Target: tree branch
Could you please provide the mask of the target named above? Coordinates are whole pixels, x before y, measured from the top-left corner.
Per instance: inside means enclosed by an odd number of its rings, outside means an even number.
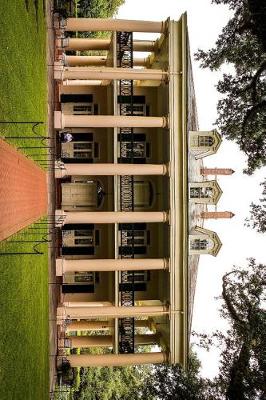
[[[245,133],[246,128],[248,121],[254,117],[258,111],[262,110],[265,108],[266,110],[266,100],[262,100],[262,101],[256,104],[250,109],[247,112],[244,118],[242,123],[242,127],[241,132],[242,130],[242,135],[246,134]]]
[[[262,62],[254,76],[252,77],[251,81],[245,88],[240,91],[240,93],[244,93],[249,90],[252,89],[252,98],[253,102],[256,102],[256,97],[257,89],[256,91],[257,82],[260,76],[266,69],[266,60]]]
[[[231,271],[223,276],[222,281],[223,279],[222,290],[222,296],[226,304],[228,310],[230,314],[234,321],[238,322],[239,324],[244,325],[244,321],[240,318],[232,303],[229,295],[227,294],[226,289],[227,284],[226,280],[228,276],[235,273],[236,271]],[[241,271],[239,271],[237,272],[241,273]]]
[[[244,379],[247,373],[248,367],[249,365],[252,337],[248,336],[244,341],[241,347],[238,357],[234,361],[232,366],[230,370],[230,379],[228,388],[226,394],[226,398],[229,400],[242,400],[246,399],[245,392]]]

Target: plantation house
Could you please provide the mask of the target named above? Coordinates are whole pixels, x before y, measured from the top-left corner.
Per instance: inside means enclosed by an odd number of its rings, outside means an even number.
[[[58,363],[68,363],[71,367],[92,366],[115,366],[145,363],[179,363],[186,365],[198,260],[201,254],[217,255],[222,245],[217,234],[203,227],[204,218],[232,217],[232,213],[207,210],[210,205],[216,205],[222,193],[216,178],[218,174],[229,175],[234,171],[227,169],[208,169],[203,166],[203,158],[216,152],[222,139],[216,131],[199,131],[198,127],[187,32],[186,14],[177,21],[166,20],[162,22],[73,18],[57,20],[55,25],[57,59],[54,70],[58,99],[54,120],[57,138],[56,187],[56,215],[58,252],[56,262],[56,273],[61,282],[61,301],[57,310],[59,338]],[[106,39],[74,37],[72,33],[89,31],[110,31],[110,36]],[[99,346],[104,348],[103,354],[89,354],[85,349]],[[158,33],[157,40],[145,40],[145,32]],[[138,351],[140,345],[157,345],[150,351]],[[80,354],[71,354],[70,348],[81,348]],[[143,39],[135,39],[135,32],[143,32]]]

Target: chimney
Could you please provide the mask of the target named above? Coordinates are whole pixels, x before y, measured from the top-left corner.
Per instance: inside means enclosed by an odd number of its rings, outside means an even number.
[[[205,176],[210,175],[232,175],[235,171],[233,169],[227,168],[203,168],[205,167],[201,168],[201,174]]]
[[[204,219],[226,219],[234,217],[235,214],[231,212],[227,211],[217,212],[218,211],[210,212],[206,211],[201,213],[201,217]]]

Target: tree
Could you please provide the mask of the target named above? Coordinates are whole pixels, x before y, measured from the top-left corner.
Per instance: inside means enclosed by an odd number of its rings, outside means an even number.
[[[142,389],[141,396],[135,399],[148,400],[199,400],[265,400],[266,390],[266,313],[264,308],[266,299],[266,265],[256,264],[255,259],[249,259],[249,263],[247,268],[234,267],[233,270],[224,275],[222,282],[222,298],[223,302],[221,312],[222,317],[227,321],[229,327],[226,332],[217,331],[211,336],[199,335],[201,341],[199,346],[209,348],[216,343],[221,350],[218,375],[212,380],[203,379],[199,374],[199,362],[195,359],[191,358],[187,372],[183,370],[178,365],[174,366],[160,365],[154,367],[151,374],[146,381],[144,389]]]
[[[178,364],[171,366],[165,364],[155,365],[150,374],[147,378],[142,389],[137,399],[146,400],[205,400],[205,382],[199,375],[200,364],[195,354],[191,353],[187,371],[186,371]]]
[[[211,344],[215,343],[222,349],[219,364],[219,374],[212,382],[208,382],[209,390],[211,390],[214,400],[263,400],[266,393],[266,350],[265,346],[266,340],[266,315],[265,308],[266,293],[265,289],[266,283],[266,266],[261,264],[256,264],[255,259],[249,259],[249,263],[248,268],[238,268],[234,267],[232,271],[224,275],[222,285],[222,295],[223,303],[221,311],[222,317],[227,320],[229,327],[225,333],[218,331],[213,334],[211,338],[203,335],[201,337],[205,342],[207,349]]]
[[[226,399],[231,400],[239,399],[244,400],[262,399],[266,392],[265,380],[266,376],[266,351],[265,347],[266,339],[266,314],[263,308],[263,303],[266,299],[265,287],[266,283],[266,267],[261,264],[256,264],[254,259],[250,259],[248,268],[235,268],[223,277],[223,287],[222,296],[224,303],[222,310],[222,316],[228,320],[230,326],[226,336],[220,333],[220,338],[225,347],[221,354],[219,378],[221,387],[226,387]]]
[[[81,377],[81,382],[78,391],[75,392],[74,399],[83,400],[127,400],[138,399],[137,395],[143,382],[149,371],[149,367],[142,366],[140,367],[116,367],[110,368],[106,367],[92,368],[82,368],[80,373]]]
[[[78,16],[88,18],[86,17],[95,18],[104,18],[111,17],[117,14],[119,7],[123,4],[125,0],[79,0],[78,5]]]
[[[264,1],[258,0],[212,0],[212,3],[228,5],[230,9],[234,11],[234,15],[223,29],[216,42],[215,47],[207,51],[199,50],[194,57],[201,62],[201,67],[217,70],[226,63],[234,66],[234,73],[223,75],[223,79],[218,82],[217,89],[224,97],[217,103],[218,118],[216,122],[224,136],[230,140],[234,140],[247,155],[247,168],[244,172],[252,174],[256,168],[266,165],[266,100],[265,96],[266,86],[266,26],[265,22],[266,16],[266,6]]]
[[[259,232],[261,233],[265,233],[266,231],[266,178],[261,184],[262,187],[263,185],[263,189],[262,193],[263,197],[259,200],[260,204],[251,203],[250,208],[250,218],[246,220],[246,225],[255,229]]]

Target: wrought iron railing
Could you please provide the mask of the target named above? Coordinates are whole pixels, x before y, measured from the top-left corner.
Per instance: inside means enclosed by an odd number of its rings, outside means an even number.
[[[133,32],[117,32],[117,65],[122,68],[133,68]],[[123,318],[119,320],[119,353],[134,353],[134,318]],[[121,211],[134,211],[134,176],[120,176],[120,205]],[[119,131],[120,137],[120,162],[123,162],[123,158],[134,162],[133,145],[134,133],[132,128],[125,128],[121,127]],[[133,80],[124,79],[119,81],[119,97],[127,96],[127,105],[120,101],[120,115],[133,115]],[[127,271],[122,271],[121,276],[120,292],[121,300],[121,305],[127,307],[134,306],[134,274],[131,274],[131,285],[126,285],[129,281]],[[120,250],[121,258],[134,258],[134,240],[132,240],[132,251],[129,253],[124,251],[126,247],[125,232],[122,228],[120,234],[121,245]],[[125,150],[125,141],[131,144],[129,152]],[[134,232],[132,232],[133,237],[134,239]]]

